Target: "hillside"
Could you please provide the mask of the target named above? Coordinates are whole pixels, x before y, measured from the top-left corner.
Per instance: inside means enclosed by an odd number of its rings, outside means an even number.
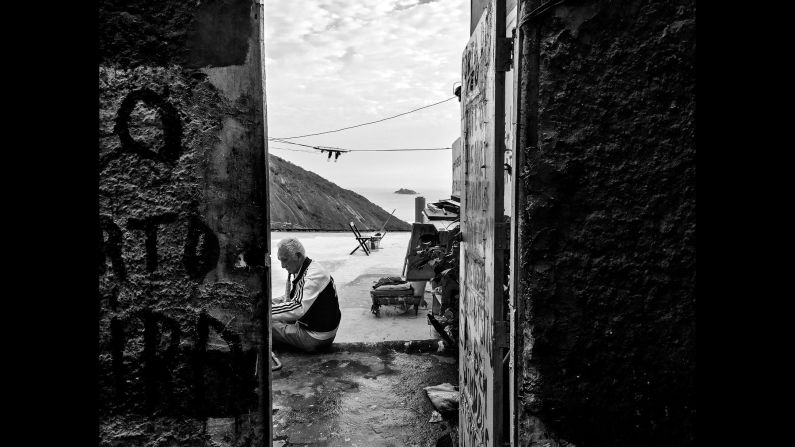
[[[349,230],[348,222],[353,222],[360,231],[378,231],[389,217],[390,213],[374,204],[364,197],[352,191],[342,188],[312,172],[303,169],[274,155],[269,155],[270,217],[272,230]],[[411,231],[411,224],[392,216],[386,227],[386,231]]]

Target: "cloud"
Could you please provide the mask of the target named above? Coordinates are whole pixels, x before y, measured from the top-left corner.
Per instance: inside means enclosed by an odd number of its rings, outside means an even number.
[[[393,10],[398,11],[408,9],[415,7],[419,5],[430,3],[438,1],[439,0],[408,0],[404,1],[399,1]]]
[[[277,0],[265,0],[265,57],[268,133],[272,136],[290,136],[343,127],[400,113],[447,98],[453,94],[453,83],[460,80],[461,55],[469,37],[468,2],[464,0],[381,0],[374,2],[343,0],[311,0],[288,2]],[[406,116],[355,130],[298,140],[309,143],[362,148],[375,147],[439,147],[449,145],[460,133],[459,105],[456,100]],[[350,156],[339,166],[356,166],[357,156]],[[302,155],[290,152],[284,158]]]

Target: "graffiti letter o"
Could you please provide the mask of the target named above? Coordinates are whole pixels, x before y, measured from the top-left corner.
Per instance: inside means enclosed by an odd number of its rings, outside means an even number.
[[[117,114],[114,130],[119,136],[122,150],[128,152],[135,153],[144,158],[151,158],[172,164],[176,162],[181,152],[181,142],[182,132],[181,123],[177,110],[173,105],[151,90],[144,88],[132,92],[122,101]],[[158,109],[163,127],[164,146],[156,153],[131,137],[129,129],[130,116],[135,106],[140,101],[147,105]]]

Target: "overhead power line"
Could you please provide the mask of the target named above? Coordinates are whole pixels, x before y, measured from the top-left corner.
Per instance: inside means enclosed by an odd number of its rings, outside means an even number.
[[[347,152],[348,150],[340,148],[323,146],[319,145],[312,145],[287,141],[283,139],[273,137],[268,139],[272,141],[276,141],[281,143],[294,145],[299,146],[306,147],[318,150],[327,150],[329,149],[334,150],[338,150]]]
[[[278,150],[282,150],[298,152],[311,153],[316,153],[316,151],[312,150],[296,149],[290,148],[286,148],[273,146],[269,146],[269,149]]]
[[[373,152],[402,151],[422,151],[445,150],[450,150],[452,147],[430,148],[399,148],[377,149],[354,149],[333,147],[318,145],[312,145],[287,141],[283,141],[283,139],[269,138],[269,140],[273,140],[281,143],[288,144],[310,148],[323,152],[327,151],[334,152],[362,152],[366,151]],[[286,147],[282,149],[289,150]]]
[[[402,116],[424,109],[444,103],[458,97],[455,95],[442,101],[415,109],[399,114],[374,121],[359,124],[338,129],[289,137],[272,138],[275,140],[283,140],[294,139],[325,134],[332,133],[364,126],[381,122]]]
[[[450,150],[450,147],[445,147],[441,148],[408,148],[386,149],[349,149],[349,151],[354,152],[360,152],[367,151],[376,152],[399,151],[423,151],[446,150]]]

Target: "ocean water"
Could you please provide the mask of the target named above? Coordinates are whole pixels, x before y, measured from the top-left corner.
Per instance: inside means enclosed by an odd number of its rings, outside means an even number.
[[[425,198],[425,202],[427,203],[450,198],[450,188],[443,188],[413,189],[419,193],[415,195],[393,193],[396,189],[373,187],[360,187],[353,190],[390,213],[395,210],[394,216],[397,218],[409,223],[414,222],[415,212],[415,198],[421,196]]]

